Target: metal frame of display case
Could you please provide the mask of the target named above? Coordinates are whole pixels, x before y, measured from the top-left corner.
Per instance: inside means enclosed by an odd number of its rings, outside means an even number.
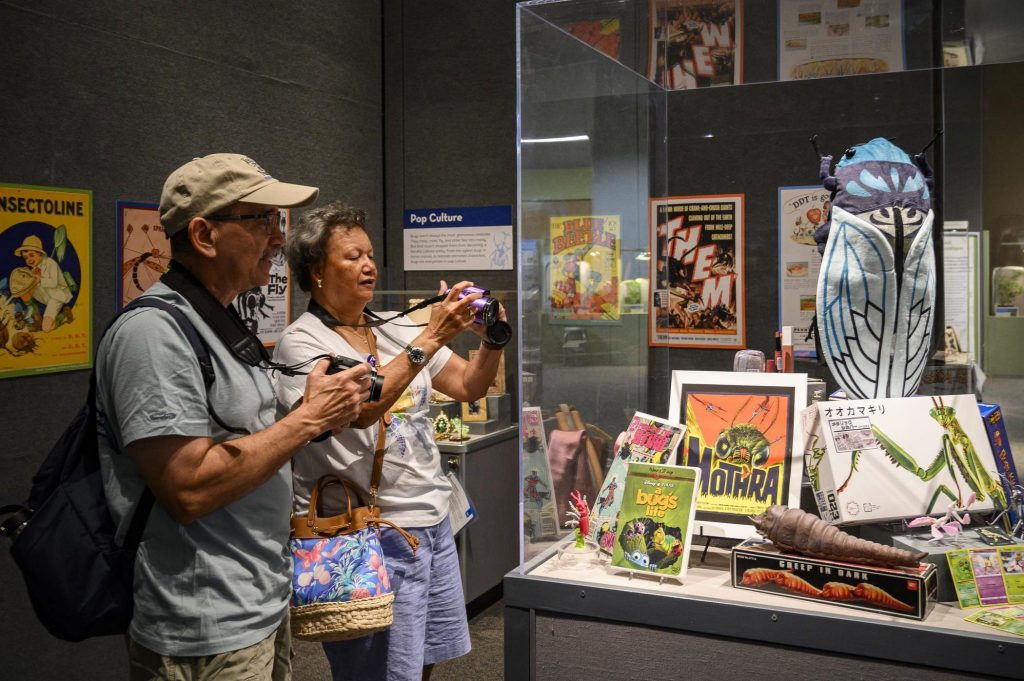
[[[654,591],[626,588],[635,581],[624,580],[623,586],[589,583],[581,572],[581,579],[551,578],[530,573],[556,556],[558,547],[554,545],[525,566],[525,573],[513,572],[504,577],[505,619],[505,679],[536,679],[536,638],[541,634],[536,624],[538,616],[549,614],[562,615],[576,622],[599,622],[656,627],[678,633],[710,637],[726,637],[744,642],[778,645],[790,648],[783,653],[793,668],[801,668],[801,658],[806,658],[808,675],[819,658],[810,653],[817,651],[920,667],[919,679],[926,679],[929,669],[970,673],[974,679],[985,676],[1020,678],[1024,675],[1024,639],[981,629],[961,630],[937,627],[923,621],[870,618],[856,611],[828,605],[826,612],[816,612],[798,600],[777,596],[756,598],[748,591],[732,590],[736,598],[707,598],[696,595],[670,595]],[[706,678],[734,678],[727,673],[731,663],[723,659],[721,669],[703,669]],[[935,605],[955,612],[956,607]]]

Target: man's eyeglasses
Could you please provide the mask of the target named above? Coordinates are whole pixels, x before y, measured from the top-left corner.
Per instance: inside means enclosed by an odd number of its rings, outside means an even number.
[[[209,216],[206,218],[215,221],[244,221],[248,220],[255,221],[257,225],[261,227],[268,236],[272,235],[274,231],[279,225],[279,214],[277,210],[273,210],[265,213],[257,214],[218,214]]]

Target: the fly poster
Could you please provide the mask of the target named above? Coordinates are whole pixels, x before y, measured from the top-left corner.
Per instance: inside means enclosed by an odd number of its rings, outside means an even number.
[[[708,195],[650,199],[650,241],[651,247],[649,342],[655,346],[723,348],[739,349],[745,346],[743,195]]]
[[[549,299],[552,321],[619,320],[620,238],[620,215],[597,215],[550,217],[550,256]]]
[[[87,368],[92,364],[92,275],[91,266],[92,192],[87,190],[32,186],[0,183],[0,378]]]
[[[680,464],[702,469],[694,531],[699,534],[743,539],[753,534],[749,518],[776,504],[799,507],[800,485],[803,463],[803,433],[796,423],[797,415],[806,403],[806,374],[681,371],[672,371],[669,417],[687,426],[680,450]]]

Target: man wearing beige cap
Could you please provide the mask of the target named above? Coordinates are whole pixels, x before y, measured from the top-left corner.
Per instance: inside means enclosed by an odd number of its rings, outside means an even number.
[[[358,413],[358,405],[368,397],[368,364],[328,376],[326,360],[311,369],[303,400],[278,421],[266,353],[228,306],[239,293],[269,282],[271,261],[283,244],[276,208],[306,205],[316,199],[318,189],[279,182],[250,158],[237,154],[214,154],[188,162],[169,175],[160,202],[161,220],[172,246],[172,269],[145,293],[171,303],[187,316],[210,351],[215,379],[207,390],[195,353],[169,312],[146,307],[122,314],[104,336],[97,354],[97,397],[100,457],[108,500],[124,537],[131,514],[148,484],[156,499],[136,557],[134,614],[129,633],[130,679],[288,679],[291,674],[287,610],[290,593],[289,520],[291,500],[290,458],[301,445],[324,432],[345,427]]]

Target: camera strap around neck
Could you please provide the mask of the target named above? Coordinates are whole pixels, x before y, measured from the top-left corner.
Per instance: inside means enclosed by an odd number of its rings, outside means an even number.
[[[230,351],[239,361],[252,367],[267,368],[274,367],[269,355],[263,344],[244,324],[234,307],[230,305],[225,306],[213,296],[197,277],[176,261],[172,259],[169,270],[160,278],[164,284],[184,297]]]

